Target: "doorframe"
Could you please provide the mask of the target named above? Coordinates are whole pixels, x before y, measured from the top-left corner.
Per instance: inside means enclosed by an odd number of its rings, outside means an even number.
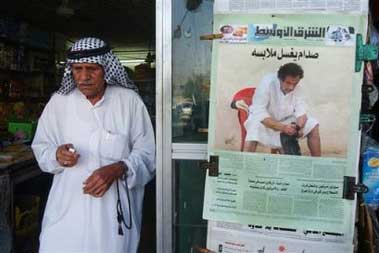
[[[172,154],[171,144],[172,140],[171,122],[172,86],[172,11],[172,0],[156,0],[156,211],[157,249],[157,253],[168,253],[172,252],[173,246],[173,219],[172,212],[173,208],[172,191],[173,187],[172,172],[172,164],[171,160]]]
[[[175,207],[174,202],[175,187],[174,176],[174,160],[207,160],[207,143],[200,144],[196,143],[173,143],[172,140],[172,15],[173,5],[172,0],[156,0],[156,215],[157,253],[170,253],[175,250],[174,229],[174,211]]]

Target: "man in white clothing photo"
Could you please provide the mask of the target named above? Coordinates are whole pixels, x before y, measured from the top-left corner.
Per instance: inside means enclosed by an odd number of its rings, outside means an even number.
[[[266,75],[256,89],[252,100],[252,104],[249,108],[249,115],[245,125],[247,132],[245,146],[245,151],[252,152],[256,152],[258,144],[271,148],[272,153],[291,154],[286,152],[288,149],[288,143],[297,145],[297,138],[307,138],[307,143],[311,156],[321,156],[321,147],[319,129],[319,124],[317,120],[307,115],[305,102],[301,94],[301,90],[299,84],[304,75],[303,70],[300,65],[293,63],[288,63],[281,66],[276,74],[272,74]]]
[[[40,117],[35,137],[32,144],[33,151],[41,169],[46,172],[54,174],[54,179],[45,210],[40,238],[40,253],[133,253],[137,252],[141,222],[144,187],[155,175],[155,145],[153,129],[146,109],[133,84],[129,79],[120,62],[105,42],[96,38],[83,38],[76,42],[67,54],[67,64],[60,88],[51,98]]]

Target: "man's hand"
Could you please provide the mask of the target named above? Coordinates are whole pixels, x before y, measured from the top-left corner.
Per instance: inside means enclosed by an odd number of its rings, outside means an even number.
[[[295,125],[291,123],[290,124],[284,125],[283,126],[281,132],[291,136],[297,134],[298,132],[296,128],[296,125]]]
[[[72,144],[64,144],[60,146],[59,146],[56,151],[56,159],[58,163],[62,166],[67,167],[71,167],[77,164],[78,160],[80,155],[76,153]]]
[[[94,171],[90,177],[83,183],[84,185],[83,190],[84,194],[88,194],[94,197],[102,197],[110,187],[114,181],[121,177],[125,171],[125,166],[121,162],[117,162],[100,168]]]

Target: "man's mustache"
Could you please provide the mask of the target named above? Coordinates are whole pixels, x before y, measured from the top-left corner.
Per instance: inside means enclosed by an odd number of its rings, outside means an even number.
[[[78,82],[79,85],[90,85],[93,83],[90,81],[81,81],[83,82]]]

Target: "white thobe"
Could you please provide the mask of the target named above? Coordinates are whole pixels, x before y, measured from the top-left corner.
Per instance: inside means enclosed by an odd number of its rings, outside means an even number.
[[[68,95],[55,94],[47,104],[39,120],[35,137],[32,146],[36,158],[42,170],[54,174],[54,179],[49,195],[44,215],[40,237],[40,253],[133,253],[137,251],[140,231],[144,186],[153,176],[155,172],[155,148],[154,135],[150,119],[145,107],[139,96],[133,91],[120,87],[108,86],[102,99],[93,106],[77,88]],[[83,193],[83,182],[98,168],[118,161],[124,161],[128,167],[127,178],[127,183],[130,193],[132,224],[132,230],[127,230],[123,224],[124,236],[119,235],[116,214],[117,191],[115,181],[102,198],[96,198]],[[80,156],[78,162],[75,166],[67,168],[61,167],[56,160],[56,151],[59,145],[72,143]],[[129,212],[125,184],[120,182],[120,194],[125,222],[129,223]]]
[[[254,93],[251,106],[249,108],[249,116],[245,123],[245,127],[247,131],[246,141],[256,141],[268,147],[275,148],[281,148],[280,136],[280,132],[266,127],[262,122],[265,118],[271,118],[274,120],[287,124],[292,122],[296,122],[296,118],[306,114],[306,104],[301,93],[301,86],[297,86],[293,91],[286,94],[283,93],[280,87],[280,82],[276,74],[269,74],[264,77]],[[307,120],[303,130],[304,136],[308,135],[313,128],[318,124],[317,120],[307,115]]]

